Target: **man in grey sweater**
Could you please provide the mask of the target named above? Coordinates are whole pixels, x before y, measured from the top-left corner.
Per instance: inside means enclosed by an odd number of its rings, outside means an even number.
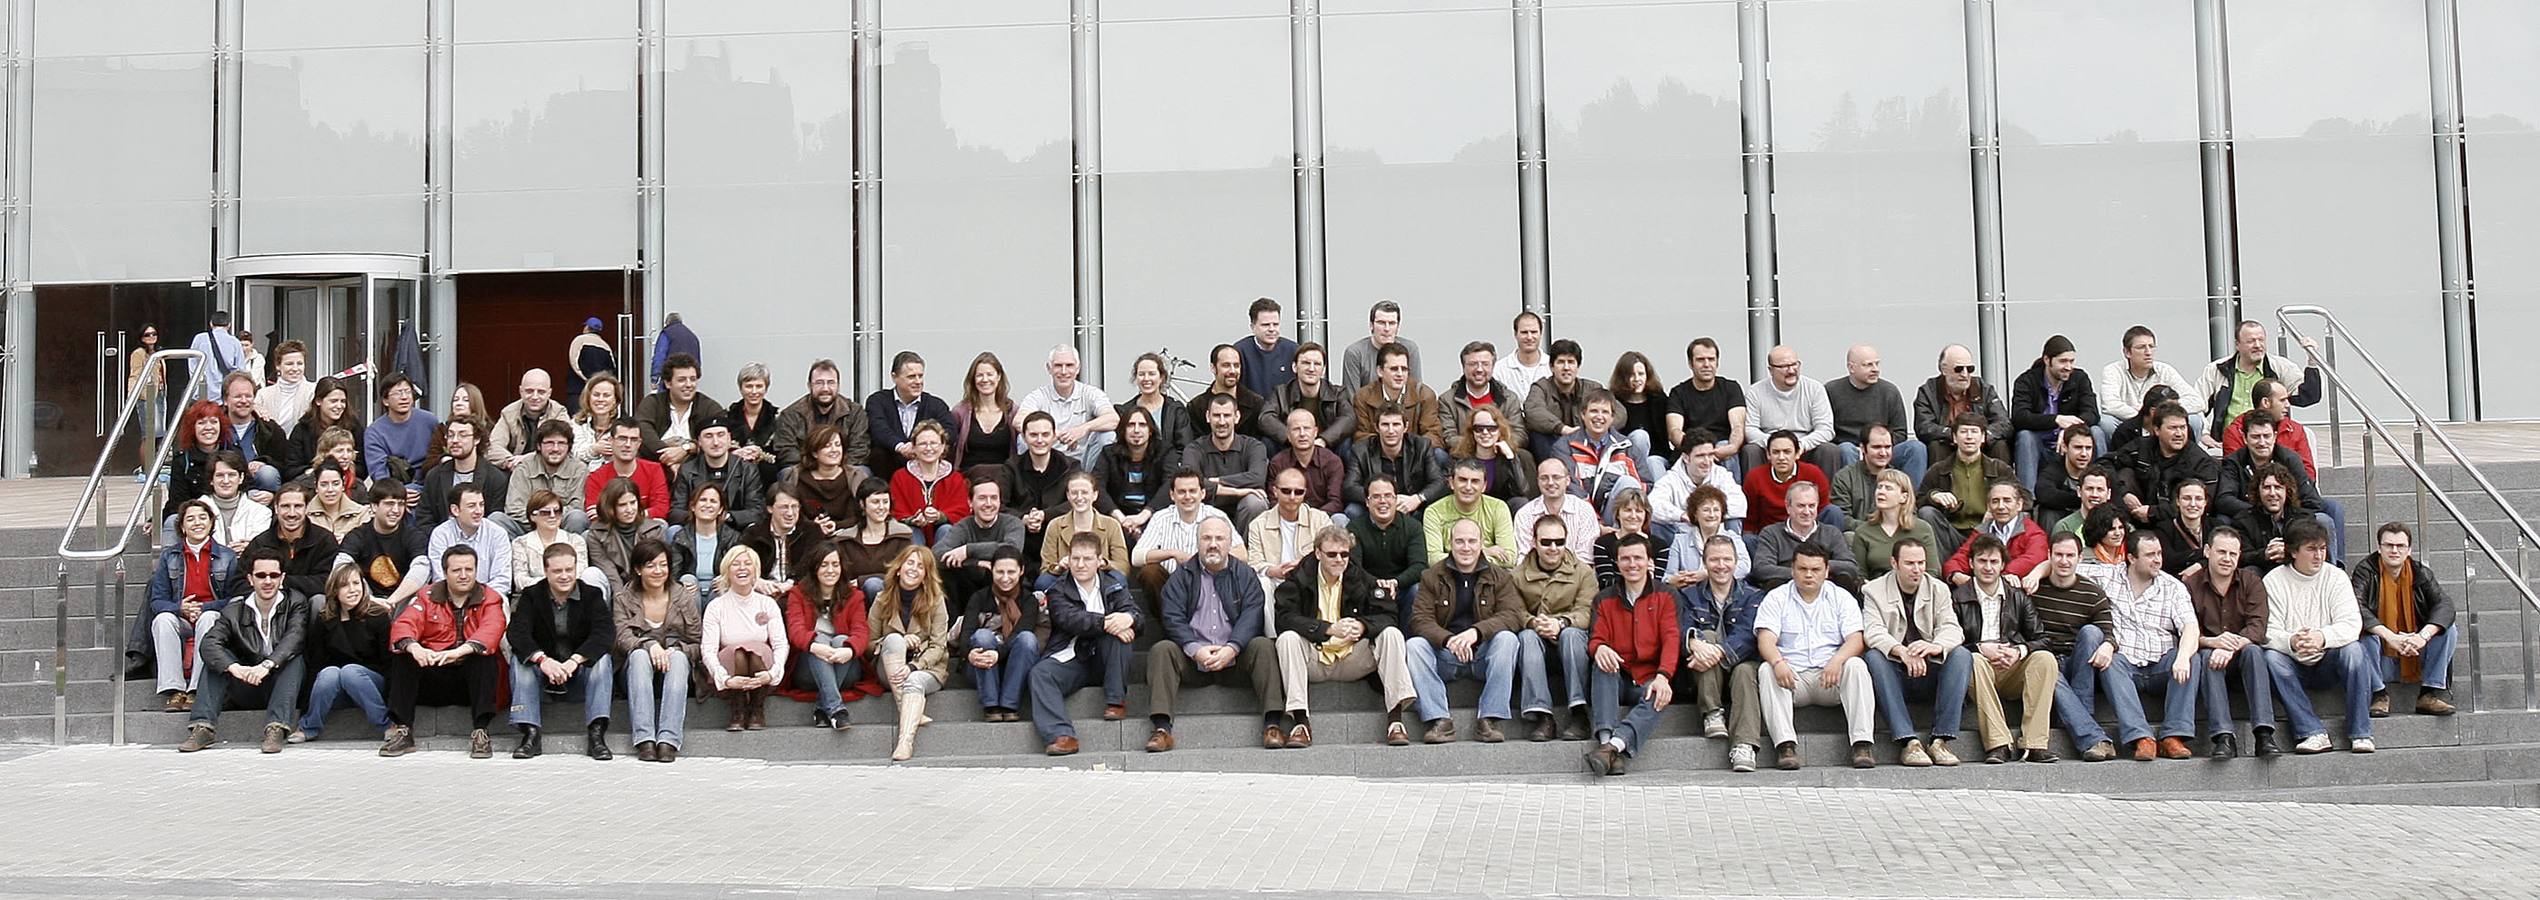
[[[1002,486],[997,479],[983,478],[970,485],[971,515],[944,525],[938,530],[934,544],[942,566],[948,597],[966,598],[989,583],[992,558],[999,547],[1010,547],[1020,552],[1024,544],[1025,530],[1020,518],[1002,511]]]
[[[1793,348],[1778,344],[1768,352],[1769,378],[1746,388],[1745,398],[1748,411],[1744,466],[1750,470],[1764,464],[1764,449],[1772,433],[1787,430],[1797,434],[1802,457],[1827,474],[1842,469],[1841,452],[1834,442],[1835,423],[1826,388],[1818,381],[1801,375],[1801,361]]]
[[[1847,377],[1823,385],[1833,414],[1835,435],[1843,466],[1849,467],[1862,457],[1868,425],[1886,424],[1892,436],[1906,436],[1912,422],[1907,404],[1897,386],[1882,379],[1882,361],[1876,347],[1860,343],[1847,351]],[[1892,465],[1918,484],[1929,461],[1927,446],[1911,440],[1896,442]]]

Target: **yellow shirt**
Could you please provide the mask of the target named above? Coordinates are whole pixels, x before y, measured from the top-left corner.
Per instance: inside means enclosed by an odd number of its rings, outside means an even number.
[[[1341,578],[1324,578],[1320,581],[1318,604],[1320,618],[1327,622],[1335,622],[1342,618],[1342,607]],[[1318,647],[1321,660],[1328,667],[1354,650],[1356,642],[1331,639]]]

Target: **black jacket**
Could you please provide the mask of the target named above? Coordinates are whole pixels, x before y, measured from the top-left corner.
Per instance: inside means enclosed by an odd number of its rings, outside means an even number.
[[[694,527],[683,527],[678,535],[671,539],[670,544],[673,581],[683,574],[694,572],[697,555],[697,533]],[[713,562],[713,570],[719,572],[723,559],[733,550],[749,544],[748,534],[756,532],[746,532],[727,522],[719,526],[715,545],[716,558]],[[764,550],[759,550],[762,572],[772,561],[772,543]],[[816,529],[809,529],[810,533],[817,535]],[[789,558],[799,560],[801,556],[797,555]]]
[[[1349,394],[1328,380],[1320,385],[1316,398],[1305,398],[1299,385],[1292,381],[1277,385],[1267,397],[1258,419],[1258,433],[1271,443],[1285,446],[1286,416],[1299,407],[1312,408],[1326,449],[1344,448],[1355,433],[1357,423],[1355,407]]]
[[[327,667],[357,664],[383,675],[386,671],[388,655],[388,634],[394,617],[383,608],[370,615],[344,620],[326,614],[321,606],[312,610],[303,644],[303,651],[311,661],[311,675]]]
[[[1445,460],[1423,435],[1405,434],[1402,454],[1402,483],[1396,485],[1398,495],[1420,495],[1424,504],[1442,498],[1448,491]],[[1383,470],[1383,457],[1380,447],[1381,437],[1371,436],[1351,444],[1342,455],[1345,465],[1343,492],[1348,503],[1365,504],[1367,482]]]
[[[2431,570],[2411,558],[2409,564],[2414,570],[2412,585],[2413,602],[2420,625],[2431,624],[2446,632],[2454,627],[2455,613],[2452,601],[2443,591]],[[2373,554],[2354,565],[2351,574],[2354,591],[2360,607],[2363,634],[2370,636],[2374,629],[2385,625],[2379,614],[2380,571],[2378,554]]]
[[[304,524],[300,540],[286,543],[279,535],[278,525],[251,539],[248,548],[250,555],[262,547],[274,550],[282,556],[285,585],[288,590],[312,597],[322,596],[339,549],[332,532],[313,523]]]
[[[565,600],[565,624],[560,631],[554,614],[558,602],[544,578],[518,592],[507,621],[506,638],[515,660],[526,661],[541,653],[559,661],[579,655],[587,665],[609,654],[614,636],[613,612],[598,587],[576,580],[573,595]]]
[[[2055,409],[2046,408],[2045,365],[2042,359],[2014,378],[2010,412],[2013,428],[2024,431],[2050,431],[2055,429],[2055,416],[2069,414],[2095,426],[2101,418],[2095,391],[2087,373],[2077,366],[2067,378]]]
[[[446,457],[423,475],[421,503],[409,511],[409,516],[428,528],[450,518],[449,505],[454,497],[457,473]],[[481,453],[477,458],[472,481],[484,491],[487,513],[501,511],[508,498],[509,473],[484,459]]]
[[[2034,605],[2026,593],[2006,575],[2002,602],[1997,614],[2001,643],[2024,646],[2032,652],[2046,652],[2049,648],[2047,636]],[[1982,613],[1973,582],[1954,586],[1951,596],[1956,615],[1964,633],[1965,644],[1971,653],[1981,639]]]
[[[168,484],[166,501],[161,512],[161,516],[174,516],[182,505],[189,500],[210,495],[210,479],[212,472],[212,454],[197,450],[187,449],[172,453],[167,474]]]
[[[1017,453],[1005,468],[1007,475],[1002,499],[1003,508],[1020,516],[1032,510],[1054,511],[1065,508],[1065,480],[1078,468],[1072,459],[1053,450],[1050,456],[1050,464],[1044,472],[1030,469],[1028,453]],[[1117,507],[1108,496],[1098,492],[1095,508],[1107,514],[1116,511]]]
[[[303,650],[309,607],[306,596],[285,588],[276,601],[270,636],[261,632],[252,609],[252,594],[234,599],[197,643],[198,660],[202,667],[217,673],[232,665],[254,666],[270,659],[278,669],[299,658]]]
[[[1135,620],[1135,633],[1143,637],[1154,625],[1131,595],[1123,581],[1106,573],[1096,579],[1106,611],[1100,615],[1091,612],[1081,596],[1073,578],[1063,578],[1045,594],[1050,637],[1044,648],[1044,656],[1054,654],[1062,647],[1075,646],[1078,659],[1090,661],[1095,652],[1095,641],[1116,640],[1102,629],[1102,619],[1110,613],[1126,613]]]
[[[954,646],[964,652],[972,648],[970,643],[973,632],[983,629],[996,630],[1004,623],[992,587],[983,587],[970,595],[965,609],[953,630],[952,641]],[[1015,604],[1019,621],[1012,624],[1014,633],[1032,632],[1046,645],[1050,630],[1046,615],[1027,582],[1019,587],[1022,593]]]
[[[1170,505],[1168,477],[1172,469],[1167,463],[1168,455],[1159,445],[1151,443],[1144,460],[1129,461],[1123,445],[1115,441],[1100,453],[1093,466],[1103,500],[1132,514],[1152,509],[1161,509]],[[1136,490],[1143,490],[1144,501],[1133,505],[1125,499]]]
[[[2158,435],[2146,435],[2117,452],[2110,461],[2123,476],[2126,483],[2116,487],[2117,495],[2131,493],[2154,510],[2154,520],[2175,514],[2171,504],[2175,486],[2185,480],[2192,479],[2204,482],[2210,491],[2216,489],[2220,476],[2219,463],[2192,438],[2175,457],[2163,457]]]
[[[1319,645],[1329,639],[1328,628],[1332,623],[1320,617],[1321,566],[1310,559],[1294,571],[1275,591],[1275,621],[1279,632],[1296,632],[1310,643]],[[1375,578],[1363,567],[1353,564],[1343,573],[1341,585],[1341,616],[1358,620],[1364,625],[1366,638],[1372,640],[1385,629],[1398,627],[1397,603],[1375,597]]]
[[[2319,402],[2323,395],[2323,379],[2317,367],[2305,366],[2298,381],[2284,379],[2274,366],[2277,357],[2271,353],[2262,356],[2258,369],[2261,378],[2273,378],[2286,385],[2292,392],[2287,402],[2296,407],[2309,407]],[[2220,441],[2233,418],[2226,415],[2237,356],[2236,352],[2210,364],[2210,368],[2217,375],[2222,386],[2215,394],[2206,398],[2209,412],[2208,435]]]
[[[427,556],[430,529],[419,525],[408,516],[401,519],[395,531],[383,534],[372,524],[365,524],[348,533],[339,545],[339,552],[364,573],[365,580],[373,596],[384,598],[398,586],[416,560]]]
[[[700,484],[711,481],[722,487],[726,521],[736,528],[746,529],[765,519],[766,489],[760,481],[758,467],[734,458],[727,458],[726,465],[719,469],[709,466],[700,453],[683,462],[671,479],[671,507],[665,521],[672,525],[685,526],[690,521],[689,503],[694,490]]]
[[[2256,503],[2252,494],[2255,485],[2254,470],[2256,464],[2251,455],[2252,448],[2245,446],[2219,461],[2220,483],[2212,502],[2222,516],[2235,517],[2255,507]],[[2269,460],[2285,467],[2292,477],[2295,489],[2291,498],[2292,504],[2314,514],[2324,510],[2321,496],[2298,455],[2278,444]]]
[[[1186,404],[1167,394],[1155,414],[1155,427],[1152,441],[1164,451],[1168,458],[1178,458],[1181,448],[1199,436],[1205,430],[1195,431]],[[1130,410],[1138,405],[1133,397],[1114,406],[1124,422]]]
[[[252,462],[259,461],[276,468],[278,473],[288,471],[288,466],[295,453],[285,432],[276,424],[258,415],[249,427],[253,440],[254,454],[247,455],[232,424],[224,416],[221,420],[220,443],[221,449],[239,451]]]
[[[317,456],[316,445],[324,430],[315,425],[311,416],[304,415],[291,431],[288,437],[282,468],[285,481],[298,480],[314,467]],[[367,469],[363,467],[360,454],[365,428],[365,424],[349,416],[335,426],[342,428],[350,434],[355,452],[355,464],[354,477],[359,478]]]
[[[2242,566],[2263,575],[2289,560],[2292,548],[2286,547],[2286,560],[2269,560],[2265,552],[2266,545],[2272,540],[2285,537],[2285,532],[2294,522],[2309,519],[2310,514],[2289,503],[2281,516],[2270,515],[2262,509],[2252,508],[2239,515],[2232,523],[2245,537]]]
[[[896,452],[896,445],[910,441],[910,436],[900,423],[895,390],[887,388],[868,395],[864,401],[871,445],[868,465],[873,472],[885,474],[897,471],[908,461]],[[916,421],[934,421],[943,428],[946,436],[946,458],[950,457],[956,421],[948,404],[934,394],[921,392],[917,405]]]
[[[664,390],[646,395],[636,408],[635,416],[641,429],[642,439],[640,454],[642,458],[658,461],[660,452],[670,441],[678,439],[694,440],[696,430],[710,422],[722,420],[727,416],[724,407],[701,391],[695,395],[687,422],[688,430],[683,434],[669,433],[671,418],[669,394]]]

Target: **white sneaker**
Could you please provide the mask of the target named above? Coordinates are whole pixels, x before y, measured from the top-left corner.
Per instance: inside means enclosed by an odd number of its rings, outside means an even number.
[[[2302,740],[2295,745],[2294,750],[2297,754],[2315,754],[2330,751],[2333,747],[2333,743],[2330,737],[2325,733],[2321,733]]]
[[[294,729],[288,735],[286,739],[286,743],[291,744],[301,744],[308,741],[309,736],[304,730]]]
[[[1739,773],[1751,773],[1756,771],[1758,750],[1754,746],[1740,744],[1732,747],[1729,757],[1731,771]]]
[[[1728,730],[1724,711],[1715,709],[1704,713],[1702,720],[1702,725],[1705,737],[1711,739],[1722,739],[1728,737]]]
[[[2376,752],[2376,746],[2372,738],[2366,737],[2356,738],[2351,741],[2351,749],[2354,754],[2368,754]]]

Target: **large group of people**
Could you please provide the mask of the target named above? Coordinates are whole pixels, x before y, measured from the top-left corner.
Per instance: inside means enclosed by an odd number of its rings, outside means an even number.
[[[1376,303],[1366,336],[1340,351],[1283,337],[1279,303],[1254,301],[1248,334],[1211,352],[1207,387],[1176,397],[1160,355],[1138,356],[1120,400],[1089,381],[1072,347],[1046,354],[1047,382],[1022,391],[996,354],[977,354],[939,397],[918,353],[898,353],[887,384],[857,403],[828,359],[809,364],[802,396],[778,406],[765,364],[740,365],[731,403],[706,395],[692,351],[661,358],[646,393],[575,358],[570,397],[534,368],[501,407],[466,383],[433,405],[400,373],[377,379],[378,418],[352,420],[349,381],[306,378],[306,348],[287,340],[272,347],[274,384],[232,370],[182,413],[149,609],[132,634],[134,657],[191,726],[182,751],[212,746],[224,708],[265,708],[264,752],[318,737],[337,705],[357,706],[395,756],[411,751],[418,705],[467,706],[473,756],[491,756],[502,716],[522,758],[543,753],[544,702],[579,702],[587,754],[604,759],[619,697],[639,760],[676,761],[691,701],[720,698],[732,732],[765,728],[771,693],[809,701],[812,726],[847,730],[850,699],[890,696],[895,760],[912,756],[934,694],[967,683],[988,722],[1029,722],[1050,756],[1079,752],[1068,695],[1099,686],[1106,720],[1128,719],[1132,667],[1145,665],[1147,752],[1172,751],[1181,689],[1214,684],[1254,693],[1266,749],[1313,744],[1312,682],[1367,682],[1388,711],[1385,744],[1584,740],[1589,771],[1620,775],[1682,695],[1738,771],[1801,765],[1793,707],[1841,707],[1853,766],[1874,766],[1882,728],[1903,766],[2056,761],[2048,729],[2061,725],[2084,760],[2239,756],[2243,722],[2255,756],[2333,749],[2309,690],[2341,690],[2348,748],[2367,753],[2393,683],[2414,682],[2417,713],[2447,715],[2453,608],[2399,523],[2379,526],[2372,554],[2345,560],[2343,510],[2322,496],[2297,407],[2318,399],[2320,373],[2268,352],[2265,327],[2242,322],[2234,352],[2184,378],[2138,325],[2094,382],[2060,335],[2002,392],[1953,344],[1908,401],[1872,345],[1850,347],[1842,379],[1818,382],[1792,347],[1770,347],[1762,383],[1727,378],[1709,337],[1684,348],[1690,377],[1667,388],[1651,355],[1622,351],[1604,384],[1586,375],[1584,348],[1520,313],[1507,355],[1488,339],[1462,343],[1452,383],[1424,386],[1398,305]],[[1482,682],[1470,732],[1455,725],[1447,683]],[[1970,703],[1977,745],[1960,747]]]

